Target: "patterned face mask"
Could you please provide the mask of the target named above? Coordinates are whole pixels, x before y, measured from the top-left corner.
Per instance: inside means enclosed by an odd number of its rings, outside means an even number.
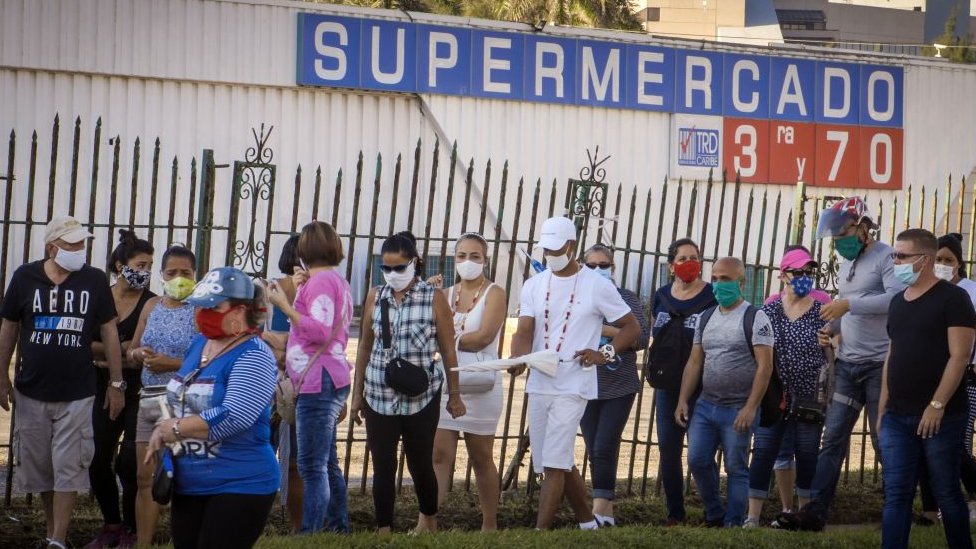
[[[149,286],[151,275],[151,271],[142,271],[133,269],[123,264],[120,275],[128,284],[131,288],[139,290],[143,289]]]

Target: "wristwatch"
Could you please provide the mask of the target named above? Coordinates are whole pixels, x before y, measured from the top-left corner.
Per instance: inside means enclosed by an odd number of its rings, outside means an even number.
[[[117,381],[110,381],[110,387],[117,390],[121,391],[125,391],[127,388],[127,384],[125,380],[121,380]]]
[[[612,344],[606,344],[599,350],[602,355],[607,363],[615,362],[616,358],[616,350]]]
[[[943,410],[945,404],[937,400],[931,400],[930,405],[936,410]]]

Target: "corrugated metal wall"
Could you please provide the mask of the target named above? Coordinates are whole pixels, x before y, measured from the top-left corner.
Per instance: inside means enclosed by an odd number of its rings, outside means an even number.
[[[599,145],[601,154],[613,155],[606,165],[608,181],[624,183],[626,198],[635,186],[641,201],[651,187],[656,201],[669,167],[652,159],[669,157],[669,115],[664,114],[439,96],[414,96],[301,88],[295,86],[295,15],[300,9],[350,13],[348,8],[279,1],[175,0],[0,0],[0,133],[14,128],[22,140],[38,129],[40,151],[50,150],[50,123],[58,112],[66,129],[80,115],[83,150],[90,150],[95,118],[103,118],[103,141],[120,135],[124,159],[131,158],[130,144],[139,136],[147,149],[160,136],[164,166],[176,156],[184,163],[207,147],[215,150],[218,164],[240,159],[252,140],[250,129],[263,123],[276,127],[268,145],[275,151],[280,185],[288,185],[299,163],[307,173],[321,165],[325,181],[333,181],[338,170],[354,175],[359,150],[365,153],[365,179],[371,181],[377,154],[388,160],[383,177],[385,193],[396,154],[411,155],[418,139],[431,146],[436,137],[456,142],[464,166],[473,157],[478,173],[490,157],[498,171],[507,159],[512,180],[567,181],[586,163],[586,149]],[[918,186],[942,185],[947,175],[967,176],[976,164],[976,144],[971,134],[976,126],[976,69],[915,61],[905,67],[905,181]],[[275,220],[287,226],[291,202],[277,200]],[[58,155],[58,185],[70,170],[70,153]],[[15,207],[26,207],[25,186],[19,181],[14,193]],[[788,205],[792,200],[792,187],[768,188]],[[445,209],[439,195],[430,215],[438,225]],[[421,165],[421,180],[429,180],[430,158],[428,146]],[[28,156],[21,148],[15,172],[26,175]],[[352,10],[372,16],[406,17],[398,12]],[[705,207],[700,201],[691,226],[698,230]],[[352,185],[343,185],[343,203],[351,204]],[[119,180],[130,181],[128,161],[123,163]],[[226,205],[217,204],[217,219],[227,218]],[[556,30],[608,37],[613,33]],[[71,147],[63,128],[60,149]],[[446,180],[447,162],[442,161],[439,178]],[[89,174],[83,153],[79,173]],[[369,215],[369,205],[361,203],[359,215]],[[844,54],[846,59],[870,59],[865,55]],[[149,175],[143,169],[137,181],[141,186]],[[147,205],[148,196],[140,194],[139,207]],[[417,202],[427,204],[423,188]],[[61,208],[66,197],[60,194],[56,206]],[[341,212],[347,220],[358,213]],[[229,180],[229,169],[219,176]]]

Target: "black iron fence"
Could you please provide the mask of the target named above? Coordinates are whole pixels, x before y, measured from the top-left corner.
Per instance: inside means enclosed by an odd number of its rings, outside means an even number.
[[[519,288],[532,271],[522,252],[531,250],[541,221],[555,214],[572,215],[581,231],[581,249],[598,241],[613,247],[619,283],[637,292],[645,303],[668,278],[663,251],[676,238],[691,236],[700,242],[706,267],[724,255],[743,257],[747,265],[747,298],[756,303],[779,288],[776,263],[786,243],[808,244],[825,267],[820,287],[833,290],[837,265],[830,250],[812,238],[818,212],[836,197],[812,192],[800,183],[795,188],[745,185],[716,174],[705,181],[606,182],[605,160],[596,148],[588,157],[577,179],[529,181],[511,174],[507,163],[462,161],[455,147],[446,152],[437,141],[428,149],[419,141],[410,155],[388,160],[359,153],[354,174],[275,164],[269,141],[274,127],[254,129],[253,144],[234,164],[217,164],[215,157],[230,158],[235,152],[206,150],[191,158],[165,157],[158,137],[147,150],[139,137],[124,145],[120,135],[105,140],[100,119],[89,133],[79,118],[74,121],[69,141],[62,141],[59,117],[50,129],[50,151],[42,151],[36,131],[26,139],[10,131],[5,166],[0,165],[3,218],[0,222],[0,295],[17,265],[40,257],[43,224],[54,215],[66,212],[84,221],[97,235],[88,257],[97,265],[108,258],[118,228],[132,228],[160,248],[178,240],[196,250],[201,274],[213,265],[234,265],[256,276],[267,277],[283,241],[313,218],[332,222],[348,247],[344,271],[360,298],[378,279],[376,252],[385,234],[412,229],[428,262],[428,274],[441,273],[453,278],[452,241],[463,232],[476,229],[488,238],[491,256],[490,276],[509,290],[510,312],[515,313]],[[867,193],[867,199],[882,226],[879,236],[889,242],[902,227],[921,226],[943,232],[976,233],[972,188],[949,180],[939,188]],[[619,471],[625,491],[643,496],[656,489],[657,462],[652,390],[643,384],[622,442]],[[525,449],[525,404],[521,380],[505,380],[506,402],[496,437],[496,454],[505,487],[530,486]],[[339,444],[346,474],[365,491],[370,470],[363,432],[347,421]],[[843,478],[860,482],[878,480],[876,463],[864,420],[854,435]],[[470,488],[471,467],[457,477]],[[9,502],[10,456],[7,438],[7,494]],[[972,263],[973,243],[969,238],[967,262]],[[67,173],[57,171],[68,154]]]

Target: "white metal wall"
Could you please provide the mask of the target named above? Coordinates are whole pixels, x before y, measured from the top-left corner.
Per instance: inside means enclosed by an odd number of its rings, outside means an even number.
[[[389,193],[393,160],[399,152],[410,158],[418,138],[426,144],[420,180],[429,180],[430,146],[436,137],[458,142],[459,156],[465,163],[474,157],[477,174],[491,158],[497,175],[507,159],[512,181],[564,181],[577,175],[586,160],[586,149],[598,145],[602,154],[613,155],[606,165],[608,181],[624,183],[628,191],[636,186],[641,200],[651,187],[656,201],[669,166],[654,159],[669,158],[669,114],[438,96],[415,96],[302,88],[294,86],[296,13],[305,9],[404,18],[402,13],[268,0],[0,0],[0,136],[14,128],[19,136],[16,173],[27,174],[27,138],[36,128],[42,155],[50,151],[50,126],[56,112],[63,117],[57,180],[61,189],[70,170],[70,129],[76,116],[82,118],[82,151],[90,151],[95,118],[103,118],[102,175],[110,161],[109,138],[119,135],[123,148],[120,181],[129,181],[130,148],[135,137],[143,138],[144,164],[153,139],[160,137],[164,167],[177,155],[183,163],[205,148],[214,148],[218,163],[240,159],[252,140],[250,130],[262,123],[275,126],[270,143],[276,154],[280,185],[287,185],[301,163],[307,180],[316,166],[323,168],[324,181],[331,183],[340,167],[346,175],[342,203],[352,204],[351,176],[360,150],[365,153],[365,181],[371,181],[377,153],[385,158],[384,193]],[[972,136],[976,123],[976,69],[956,67],[918,60],[905,63],[905,182],[919,186],[941,186],[946,175],[967,176],[976,164],[976,145]],[[555,29],[559,32],[648,41],[643,35]],[[756,193],[782,194],[783,204],[792,204],[792,187],[756,188]],[[275,219],[286,224],[291,201],[277,200]],[[14,193],[15,208],[27,206],[24,182],[19,181]],[[439,227],[444,206],[441,196],[429,214]],[[360,212],[342,212],[342,219],[369,214],[370,205],[361,203]],[[81,154],[80,178],[87,182],[87,155]],[[700,201],[692,227],[700,228],[704,206]],[[521,26],[472,20],[474,26]],[[227,218],[226,205],[218,204],[217,218]],[[866,55],[845,53],[844,59],[872,59]],[[43,217],[43,205],[35,204],[35,220]],[[426,189],[422,187],[417,202],[426,205]],[[446,180],[446,162],[442,156],[440,179]],[[312,186],[305,184],[301,194],[311,198]],[[145,207],[149,198],[142,192],[138,206]],[[47,181],[46,162],[37,178]],[[141,170],[139,184],[144,184],[149,170]],[[786,55],[807,55],[797,50],[785,50]],[[56,205],[61,208],[66,197],[62,192]],[[457,24],[466,20],[441,18]]]

